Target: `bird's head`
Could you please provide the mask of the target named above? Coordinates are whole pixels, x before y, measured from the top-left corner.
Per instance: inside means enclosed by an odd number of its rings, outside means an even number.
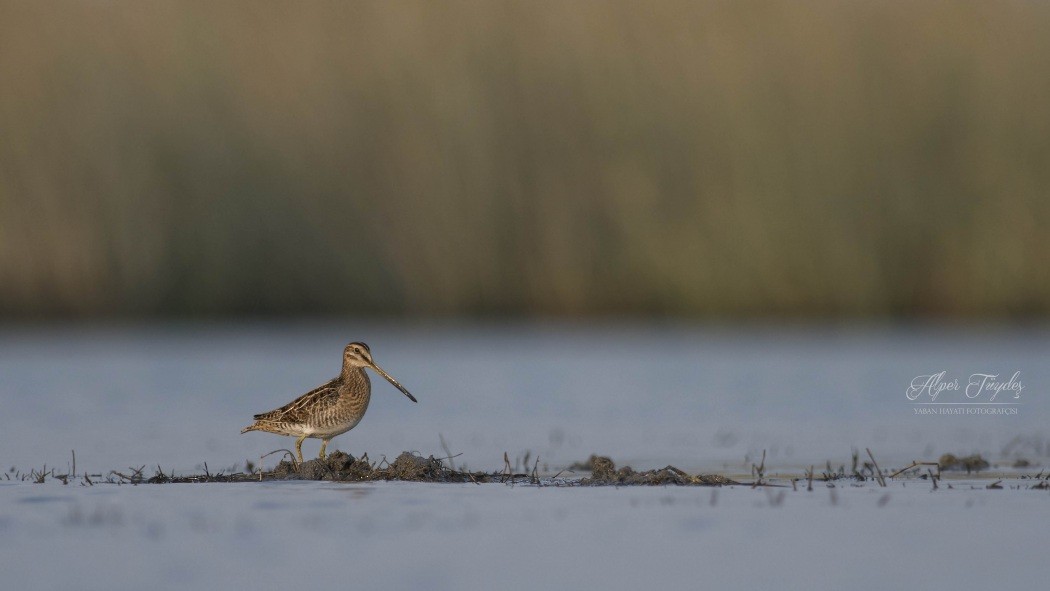
[[[344,368],[354,367],[371,368],[383,377],[408,397],[412,402],[417,402],[416,398],[396,380],[373,361],[369,347],[365,344],[360,342],[354,342],[347,345],[344,351]]]
[[[344,364],[353,367],[374,367],[369,347],[364,343],[358,342],[354,342],[347,345],[344,350]]]

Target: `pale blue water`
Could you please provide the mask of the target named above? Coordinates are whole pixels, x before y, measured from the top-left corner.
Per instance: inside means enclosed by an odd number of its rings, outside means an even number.
[[[375,375],[371,407],[360,426],[334,440],[330,448],[390,458],[407,449],[441,456],[439,433],[471,469],[500,469],[504,450],[514,459],[529,451],[552,471],[598,452],[643,469],[671,463],[687,469],[740,470],[766,448],[768,464],[779,470],[848,460],[851,447],[871,447],[886,464],[935,458],[945,452],[980,452],[1004,463],[1018,454],[1038,463],[1050,460],[1048,387],[1050,383],[1050,332],[1045,328],[687,326],[548,324],[315,323],[242,325],[169,325],[75,328],[5,328],[0,335],[0,467],[67,466],[75,448],[79,471],[160,465],[166,470],[193,471],[206,462],[211,470],[229,467],[293,443],[290,439],[261,433],[238,434],[254,414],[277,407],[337,374],[343,345],[354,339],[368,342],[376,360],[421,400],[415,405]],[[1015,415],[916,415],[904,391],[916,376],[942,371],[965,382],[972,373],[1019,374],[1024,387]],[[308,441],[303,453],[316,455],[318,442]]]

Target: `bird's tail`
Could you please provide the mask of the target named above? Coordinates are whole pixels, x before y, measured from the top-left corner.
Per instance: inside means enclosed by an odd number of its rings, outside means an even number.
[[[256,423],[246,427],[241,430],[241,434],[243,434],[250,431],[258,430],[260,429],[259,425]]]

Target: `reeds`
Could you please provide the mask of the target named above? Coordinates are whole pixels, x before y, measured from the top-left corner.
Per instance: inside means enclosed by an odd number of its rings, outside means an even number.
[[[8,317],[346,313],[751,316],[1017,315],[1048,312],[1050,298],[1047,239],[1050,136],[1050,5],[1034,2],[671,2],[653,3],[164,3],[4,2],[0,33],[0,314]]]

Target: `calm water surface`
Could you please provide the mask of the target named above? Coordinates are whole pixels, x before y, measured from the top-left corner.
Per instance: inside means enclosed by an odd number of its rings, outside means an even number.
[[[292,439],[260,433],[238,434],[254,414],[280,406],[338,373],[342,347],[352,339],[368,342],[376,360],[421,400],[414,405],[383,380],[373,376],[373,399],[361,425],[333,441],[329,449],[391,459],[404,449],[441,456],[440,434],[462,462],[475,469],[499,469],[504,451],[513,459],[529,452],[552,471],[597,452],[642,469],[672,464],[689,469],[738,470],[767,449],[767,465],[783,469],[848,460],[851,447],[870,447],[888,463],[938,457],[941,453],[981,452],[995,461],[1023,456],[1039,464],[1048,460],[1050,330],[1009,328],[669,327],[638,325],[521,325],[326,323],[58,328],[5,328],[0,335],[0,466],[27,469],[45,464],[65,469],[75,448],[79,471],[157,465],[178,471],[227,468],[293,443]],[[973,373],[998,374],[1003,382],[1018,371],[1022,394],[1000,393],[996,402],[1011,402],[1016,414],[919,414],[905,392],[916,377],[941,372],[965,386]],[[988,401],[988,396],[967,399],[962,392],[944,391],[937,402]],[[307,441],[303,454],[316,454],[319,442]]]

